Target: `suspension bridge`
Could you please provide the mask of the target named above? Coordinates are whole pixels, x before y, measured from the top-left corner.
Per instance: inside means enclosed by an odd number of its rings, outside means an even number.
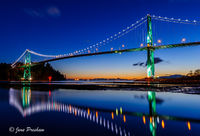
[[[15,67],[20,67],[24,68],[24,72],[23,79],[26,81],[31,80],[31,67],[35,66],[36,65],[42,64],[63,59],[68,59],[78,57],[90,56],[108,54],[120,54],[124,52],[128,52],[145,51],[147,52],[147,78],[154,78],[155,76],[154,52],[156,50],[171,48],[183,47],[192,46],[196,46],[200,45],[200,41],[190,42],[185,42],[185,40],[182,41],[184,42],[173,44],[167,44],[156,46],[153,42],[152,21],[153,20],[161,21],[165,22],[176,23],[187,24],[200,25],[200,21],[196,21],[196,20],[191,21],[187,19],[186,20],[170,18],[158,16],[152,15],[154,16],[148,15],[142,18],[121,31],[95,44],[89,46],[83,49],[78,50],[73,52],[61,55],[49,55],[41,54],[31,50],[27,49],[23,52],[21,56],[10,66]],[[120,38],[121,37],[125,35],[139,27],[143,24],[147,23],[146,28],[146,32],[145,37],[146,41],[145,45],[142,43],[139,48],[115,49],[117,50],[112,49],[111,47],[110,50],[98,51],[98,48],[104,46],[108,43]],[[36,56],[45,57],[49,58],[49,59],[33,62],[31,60],[31,54]],[[24,64],[22,64],[18,63],[24,58]],[[96,50],[93,53],[92,50]],[[124,47],[124,45],[121,46]]]

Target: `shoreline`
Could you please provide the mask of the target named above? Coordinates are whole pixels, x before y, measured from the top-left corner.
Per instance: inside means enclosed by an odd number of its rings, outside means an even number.
[[[0,81],[0,87],[7,88],[15,88],[20,89],[24,87],[31,87],[32,91],[33,90],[50,91],[49,90],[53,91],[57,89],[65,89],[84,90],[100,90],[107,91],[105,90],[128,91],[147,91],[166,92],[183,93],[196,94],[200,94],[200,84],[174,84],[153,83],[141,82],[61,82],[57,81],[53,82],[43,82],[45,81],[39,82],[18,82]]]

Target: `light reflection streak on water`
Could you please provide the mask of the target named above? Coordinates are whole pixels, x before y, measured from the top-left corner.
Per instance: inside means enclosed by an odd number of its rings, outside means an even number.
[[[51,101],[38,103],[34,105],[29,106],[20,105],[19,101],[17,100],[15,95],[18,95],[15,93],[20,93],[15,91],[10,90],[10,95],[9,103],[18,109],[22,115],[24,117],[29,116],[36,113],[47,111],[52,111],[63,112],[69,114],[71,114],[75,116],[82,117],[97,124],[102,126],[102,117],[104,121],[104,123],[103,127],[106,128],[114,133],[113,124],[115,124],[116,133],[116,135],[119,131],[121,136],[123,136],[121,135],[127,136],[127,135],[126,133],[122,133],[121,127],[115,123],[103,117],[100,116],[100,113],[97,113],[99,112],[92,109],[91,111],[90,108],[82,108],[74,106],[73,106],[70,104],[63,104],[55,101]],[[22,97],[22,102],[24,98],[25,99],[23,95]],[[126,132],[125,127],[123,131]],[[30,96],[26,95],[24,96],[28,97]],[[128,134],[129,136],[130,134],[130,132],[128,132]],[[100,124],[99,122],[100,119]],[[28,92],[27,90],[26,92]]]
[[[159,118],[162,118],[161,125],[163,129],[165,128],[165,124],[164,119],[167,120],[178,120],[187,122],[188,131],[189,130],[191,130],[190,119],[177,117],[173,117],[162,115],[158,115],[156,112],[156,94],[155,92],[151,92],[149,91],[147,96],[149,104],[149,113],[139,113],[135,112],[135,113],[122,110],[121,106],[118,111],[117,107],[116,110],[100,109],[95,108],[78,106],[76,105],[66,104],[59,102],[55,101],[51,93],[41,92],[31,92],[30,88],[22,88],[21,95],[19,91],[14,90],[10,89],[9,101],[10,105],[12,105],[17,108],[17,110],[21,113],[23,117],[29,116],[35,113],[47,111],[51,111],[64,112],[68,114],[71,114],[75,116],[82,117],[97,124],[106,128],[116,134],[124,135],[133,135],[123,127],[122,131],[122,126],[118,125],[114,120],[118,117],[114,118],[114,114],[120,118],[119,114],[122,115],[121,121],[122,120],[125,124],[126,122],[126,115],[130,116],[136,116],[141,117],[144,124],[146,124],[146,118],[149,118],[149,125],[150,131],[153,136],[156,135],[157,124],[159,124]],[[102,116],[104,112],[106,113],[108,112],[111,118],[107,119],[103,116]],[[35,104],[31,102],[32,98],[30,97],[36,98],[36,104]],[[191,120],[192,121],[200,122],[199,121],[199,120]]]

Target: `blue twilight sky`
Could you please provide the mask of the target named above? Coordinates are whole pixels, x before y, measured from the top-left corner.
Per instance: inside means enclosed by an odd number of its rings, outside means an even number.
[[[0,0],[0,43],[1,47],[0,54],[0,62],[13,63],[27,48],[39,53],[53,55],[70,53],[89,46],[103,40],[108,37],[120,31],[143,17],[147,14],[192,20],[200,20],[200,12],[199,8],[200,2],[197,0]],[[51,63],[55,68],[66,74],[67,77],[72,78],[138,78],[146,76],[146,68],[143,66],[133,66],[133,64],[140,62],[146,62],[146,52],[134,52],[130,53],[116,54],[77,58],[57,61]],[[180,48],[155,51],[155,56],[160,58],[164,61],[156,65],[156,75],[159,76],[171,74],[185,74],[192,70],[200,68],[199,58],[200,47],[188,47],[186,48]],[[200,25],[188,25],[168,23],[153,21],[153,36],[155,44],[158,39],[162,40],[162,44],[179,43],[183,37],[188,41],[200,41]],[[107,45],[101,50],[110,50],[110,48],[118,49],[125,45],[125,48],[135,48],[140,46],[144,39],[141,35],[145,33],[146,22],[141,27],[118,40],[114,41]],[[42,60],[47,58],[38,58]]]

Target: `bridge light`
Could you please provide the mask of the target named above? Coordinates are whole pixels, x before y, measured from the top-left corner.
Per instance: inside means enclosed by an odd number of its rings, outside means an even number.
[[[114,48],[111,48],[111,52],[113,49]]]
[[[88,115],[90,115],[90,109],[88,107]]]
[[[182,38],[182,40],[180,41],[185,42],[186,40],[186,38]]]
[[[188,130],[191,130],[191,125],[189,121],[187,122]]]
[[[164,127],[165,129],[165,124],[163,120],[162,120],[161,124],[163,129]]]
[[[51,90],[49,90],[49,96],[51,96]]]
[[[122,114],[122,107],[120,107],[120,114]]]
[[[163,42],[159,39],[156,41],[159,43]]]
[[[143,123],[146,124],[146,120],[144,115],[143,118]]]
[[[122,46],[123,47],[125,47],[124,43]]]
[[[150,123],[152,123],[152,117],[150,117]]]
[[[96,110],[96,119],[98,116],[98,112]]]
[[[48,77],[49,81],[50,83],[52,79],[52,76],[50,76]]]
[[[123,116],[123,118],[124,124],[126,122],[126,118],[124,114]]]
[[[111,116],[113,120],[114,118],[114,113],[112,111]]]
[[[142,42],[140,45],[140,47],[143,47],[144,46]]]
[[[116,114],[118,117],[118,109],[116,107]]]

